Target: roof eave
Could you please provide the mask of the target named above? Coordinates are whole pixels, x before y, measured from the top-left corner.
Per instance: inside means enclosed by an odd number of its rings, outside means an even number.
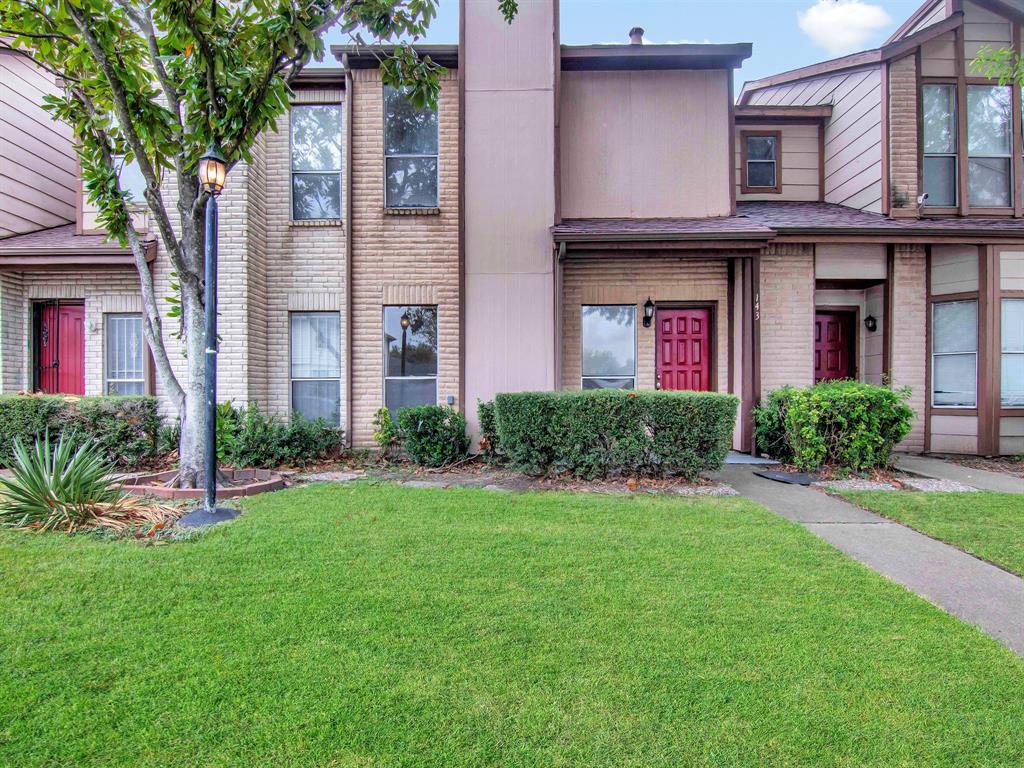
[[[653,44],[637,45],[633,44],[615,45],[561,46],[561,71],[651,70],[737,69],[752,55],[752,43],[716,44],[687,44],[661,45]]]
[[[389,54],[396,47],[392,45],[332,45],[330,49],[333,56],[351,70],[362,69],[375,69],[380,67],[380,56]],[[428,57],[435,63],[448,68],[459,68],[459,46],[455,44],[424,44],[411,46],[422,57]]]

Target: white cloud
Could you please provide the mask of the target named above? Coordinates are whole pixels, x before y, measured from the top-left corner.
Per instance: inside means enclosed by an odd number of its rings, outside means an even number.
[[[799,26],[815,44],[827,50],[830,54],[838,56],[862,49],[873,36],[893,21],[881,5],[873,5],[861,0],[818,0],[815,4],[805,11],[798,13]]]

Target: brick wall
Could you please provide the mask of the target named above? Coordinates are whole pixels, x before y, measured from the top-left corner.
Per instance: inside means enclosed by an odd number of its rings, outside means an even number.
[[[894,202],[892,213],[893,217],[904,216],[917,217],[916,201],[919,194],[918,143],[918,123],[917,62],[914,54],[892,62],[889,67],[889,137],[890,187]],[[904,208],[896,207],[896,196],[902,198]]]
[[[16,392],[24,387],[24,372],[26,365],[26,340],[24,336],[24,304],[23,283],[21,273],[0,272],[0,393]]]
[[[439,107],[439,213],[430,215],[389,215],[384,211],[383,180],[383,89],[378,70],[360,70],[353,72],[353,144],[352,299],[353,443],[358,446],[372,445],[372,417],[383,404],[383,304],[421,303],[438,305],[438,401],[444,404],[448,395],[455,395],[458,408],[459,376],[459,189],[459,148],[458,137],[459,111],[457,72],[451,70],[443,79]]]
[[[644,328],[641,321],[644,303],[649,296],[656,302],[706,302],[715,306],[717,326],[715,330],[717,390],[728,392],[728,267],[724,260],[702,261],[686,259],[608,259],[588,262],[566,262],[563,273],[562,336],[563,340],[562,386],[567,389],[579,389],[581,372],[581,304],[634,304],[637,308],[637,389],[653,389],[655,385],[655,327]]]
[[[768,247],[762,254],[760,274],[761,396],[765,396],[771,391],[785,385],[807,386],[813,383],[813,344],[815,275],[813,246],[798,244],[782,244]]]
[[[912,393],[910,404],[917,415],[912,432],[899,448],[919,452],[924,450],[924,413],[926,397],[926,371],[928,360],[926,345],[927,301],[925,248],[917,245],[896,245],[895,250],[892,295],[891,378],[894,387],[910,386]]]

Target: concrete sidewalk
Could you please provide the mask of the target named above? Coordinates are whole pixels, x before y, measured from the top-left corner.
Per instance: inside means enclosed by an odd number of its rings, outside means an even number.
[[[967,467],[935,457],[905,454],[896,454],[896,464],[899,469],[925,478],[954,481],[985,491],[1012,493],[1024,493],[1024,479],[1001,473]]]
[[[797,522],[841,551],[909,589],[952,614],[975,625],[1024,657],[1024,580],[997,567],[901,525],[810,488],[779,483],[755,476],[753,466],[728,465],[714,478],[730,485],[743,495],[765,506],[785,518]]]

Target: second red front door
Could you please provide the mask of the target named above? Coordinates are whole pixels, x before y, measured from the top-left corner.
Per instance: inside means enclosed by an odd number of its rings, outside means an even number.
[[[665,390],[688,390],[711,391],[711,310],[707,308],[687,308],[683,309],[658,309],[656,315],[656,367],[658,387]]]
[[[854,316],[852,312],[817,312],[815,319],[815,348],[814,352],[815,372],[815,382],[850,378],[854,376],[853,353],[854,345],[853,338]]]

